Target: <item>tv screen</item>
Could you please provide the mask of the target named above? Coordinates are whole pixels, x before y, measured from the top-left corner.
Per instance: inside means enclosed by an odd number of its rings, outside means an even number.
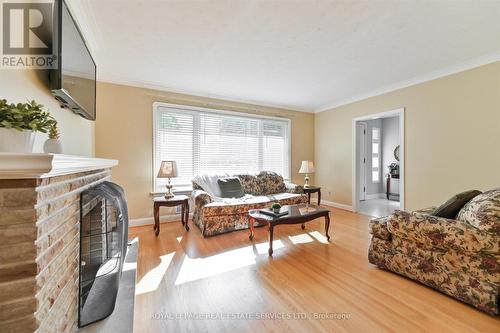
[[[65,1],[59,0],[54,2],[54,44],[56,48],[58,64],[57,69],[54,70],[51,79],[52,92],[62,105],[85,118],[92,120],[96,120],[96,66],[83,37],[66,4]]]

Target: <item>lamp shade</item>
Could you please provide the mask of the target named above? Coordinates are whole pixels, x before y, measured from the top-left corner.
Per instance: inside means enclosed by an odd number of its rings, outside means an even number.
[[[177,177],[178,174],[177,165],[175,161],[162,161],[160,167],[157,177],[160,178],[170,178]]]
[[[314,173],[315,171],[313,161],[309,161],[305,160],[307,161],[302,161],[299,173],[304,174]]]

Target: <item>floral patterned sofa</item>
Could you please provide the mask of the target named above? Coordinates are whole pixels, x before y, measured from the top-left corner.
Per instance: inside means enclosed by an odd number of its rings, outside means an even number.
[[[368,256],[370,262],[380,267],[408,277],[440,291],[490,314],[495,315],[499,313],[500,263],[500,188],[482,193],[474,198],[463,207],[455,219],[447,219],[428,215],[433,209],[412,212],[398,211],[387,217],[373,219],[370,223],[372,238]]]
[[[192,197],[195,204],[193,215],[193,221],[200,229],[204,237],[211,236],[236,230],[239,230],[248,228],[248,211],[252,209],[258,209],[268,207],[271,202],[277,202],[283,205],[287,205],[303,203],[307,202],[307,198],[304,194],[303,187],[295,184],[285,182],[281,176],[273,172],[267,172],[265,171],[258,174],[243,174],[233,175],[240,179],[245,196],[241,198],[218,198],[204,189],[196,177],[192,180],[193,190]],[[212,182],[219,178],[228,175],[211,175],[208,177],[215,177]]]

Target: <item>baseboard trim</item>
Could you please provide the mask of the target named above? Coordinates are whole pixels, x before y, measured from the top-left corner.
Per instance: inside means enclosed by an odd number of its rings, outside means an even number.
[[[327,206],[329,206],[352,212],[353,211],[353,207],[351,205],[341,204],[336,202],[324,200],[322,200],[321,203]]]
[[[374,194],[367,194],[365,195],[366,199],[366,200],[379,199],[386,198],[386,194],[384,193],[376,193]]]
[[[146,225],[153,225],[154,223],[154,218],[152,217],[147,217],[143,218],[133,219],[129,220],[129,227],[143,226]],[[179,221],[181,220],[180,214],[175,214],[173,215],[166,215],[160,216],[160,223],[166,222],[170,222]],[[192,213],[190,213],[189,216],[190,220],[192,217]]]

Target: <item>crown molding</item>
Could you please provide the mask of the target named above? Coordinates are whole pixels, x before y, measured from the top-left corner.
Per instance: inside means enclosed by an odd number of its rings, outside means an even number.
[[[461,72],[499,61],[500,61],[500,51],[476,58],[451,66],[425,74],[417,76],[411,79],[388,85],[372,91],[350,97],[342,100],[327,104],[314,110],[314,113],[318,113],[333,109],[334,108],[349,104],[369,98],[377,96],[394,91],[443,77]]]
[[[314,113],[314,109],[309,109],[297,108],[286,105],[269,103],[264,103],[253,100],[234,98],[223,95],[203,93],[199,92],[175,88],[155,83],[144,81],[137,81],[111,75],[99,75],[98,81],[101,82],[136,87],[160,91],[187,95],[200,98],[207,98],[231,102],[264,107],[275,108],[295,112]]]

